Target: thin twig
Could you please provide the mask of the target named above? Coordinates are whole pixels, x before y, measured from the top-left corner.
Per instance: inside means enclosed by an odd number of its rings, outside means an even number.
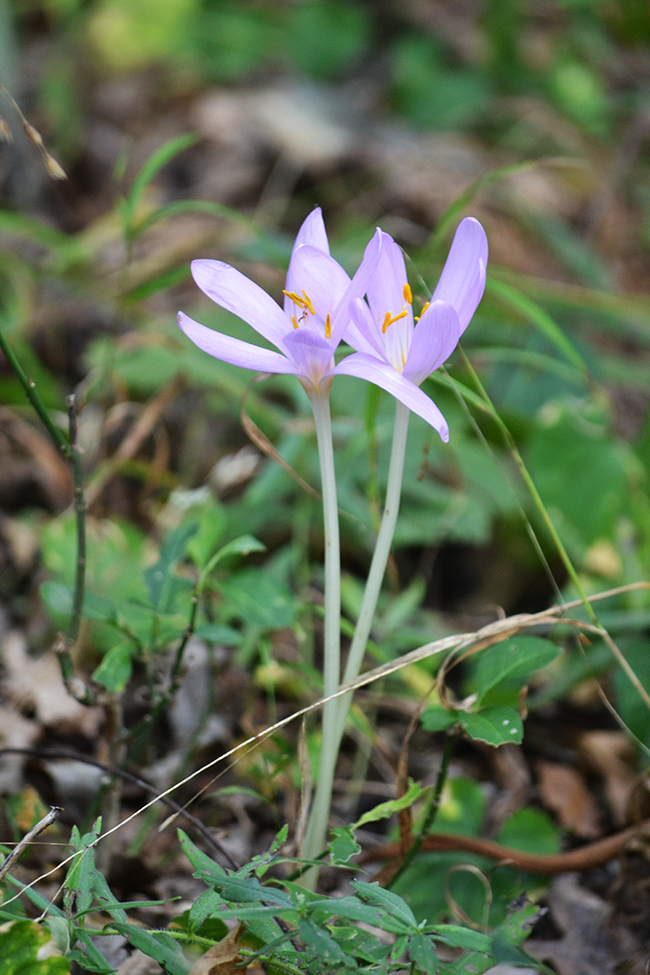
[[[46,829],[58,819],[62,811],[61,807],[52,806],[47,814],[19,841],[0,866],[0,881],[4,878],[13,863],[19,858],[22,853],[31,842]]]
[[[31,756],[42,759],[60,759],[76,761],[100,769],[110,775],[118,777],[139,787],[144,791],[152,795],[158,796],[158,789],[139,776],[127,771],[102,762],[88,756],[81,755],[72,750],[64,749],[44,749],[21,747],[0,748],[0,756],[11,754],[18,754]],[[160,801],[174,811],[177,815],[181,815],[197,830],[210,846],[224,858],[233,869],[237,870],[241,867],[204,824],[202,821],[168,796],[161,796]],[[28,838],[20,842],[24,845]],[[0,879],[4,874],[0,871]]]
[[[71,459],[72,455],[72,447],[65,435],[53,422],[36,388],[34,381],[29,378],[6,339],[3,331],[0,327],[0,347],[22,387],[29,401],[44,424],[56,446],[66,458]]]
[[[72,615],[68,626],[67,641],[73,646],[78,638],[85,593],[86,561],[86,505],[84,493],[84,471],[82,449],[79,445],[77,437],[77,415],[75,394],[67,396],[67,402],[69,421],[70,453],[74,490],[74,506],[76,522],[77,549],[76,562],[75,585]]]

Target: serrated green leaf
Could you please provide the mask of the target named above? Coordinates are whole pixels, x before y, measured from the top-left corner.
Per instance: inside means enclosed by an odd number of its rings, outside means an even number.
[[[461,718],[461,723],[465,731],[473,739],[484,741],[495,747],[502,745],[508,742],[521,743],[523,739],[523,724],[517,711],[508,707],[493,707],[484,709],[476,713],[465,713]]]

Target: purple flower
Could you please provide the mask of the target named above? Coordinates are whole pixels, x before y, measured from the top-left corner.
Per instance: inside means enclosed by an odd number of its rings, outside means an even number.
[[[295,374],[309,393],[327,392],[331,375],[339,371],[334,362],[334,352],[350,322],[350,307],[355,298],[360,300],[367,290],[371,273],[377,261],[380,249],[379,230],[366,249],[363,262],[352,280],[331,257],[321,212],[318,207],[305,220],[296,238],[287,275],[283,309],[257,285],[228,264],[213,260],[194,260],[191,266],[193,277],[200,289],[215,302],[244,320],[280,351],[270,350],[235,338],[201,325],[182,312],[178,313],[178,325],[199,348],[218,359],[255,371]],[[311,255],[327,259],[324,269],[312,267]]]
[[[370,251],[374,268],[367,287],[368,304],[355,294],[349,297],[351,321],[343,338],[357,351],[339,362],[335,372],[365,379],[383,388],[432,425],[446,443],[449,438],[448,425],[437,406],[419,387],[423,380],[445,362],[454,349],[473,315],[484,292],[488,251],[487,239],[481,224],[473,218],[465,218],[457,229],[451,249],[432,299],[414,320],[411,293],[401,250],[388,234],[378,230],[366,252],[364,263],[370,264]],[[312,288],[311,277],[326,280],[335,278],[334,263],[327,254],[305,245],[295,256],[307,289]]]

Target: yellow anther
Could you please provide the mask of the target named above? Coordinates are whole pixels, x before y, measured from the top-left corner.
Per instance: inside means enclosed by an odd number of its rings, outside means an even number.
[[[391,317],[390,312],[387,312],[382,326],[382,333],[385,334],[389,326],[393,323],[407,316],[407,310],[403,310],[396,315]]]
[[[331,339],[332,330],[331,329],[331,318],[329,312],[326,316],[325,325],[325,334],[327,339]]]
[[[408,283],[405,283],[403,291],[405,301],[409,304],[412,304],[412,292],[410,287]]]
[[[306,308],[306,303],[304,299],[299,296],[294,292],[290,292],[284,289],[283,288],[283,293],[302,309]]]
[[[315,316],[315,310],[311,300],[304,290],[302,290],[302,294],[304,297],[304,304],[310,312],[311,314]]]
[[[416,322],[420,320],[420,319],[424,313],[428,308],[430,304],[430,302],[426,302],[421,311],[420,315],[415,318]]]
[[[299,326],[295,315],[291,318],[294,328],[294,329],[298,329]]]

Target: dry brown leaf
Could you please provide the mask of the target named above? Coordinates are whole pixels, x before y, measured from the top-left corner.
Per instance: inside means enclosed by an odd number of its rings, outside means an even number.
[[[557,813],[560,823],[578,837],[590,839],[600,836],[598,808],[580,773],[569,766],[540,759],[536,764],[540,797],[545,806]]]
[[[238,942],[243,929],[243,925],[239,924],[230,931],[219,943],[213,946],[195,962],[188,975],[241,975],[243,969],[241,964],[244,960],[240,954],[240,950]]]
[[[631,789],[636,779],[635,758],[633,748],[623,732],[598,730],[587,732],[580,736],[577,745],[581,757],[590,769],[604,780],[605,790],[615,824],[624,825],[627,821],[627,804]]]

